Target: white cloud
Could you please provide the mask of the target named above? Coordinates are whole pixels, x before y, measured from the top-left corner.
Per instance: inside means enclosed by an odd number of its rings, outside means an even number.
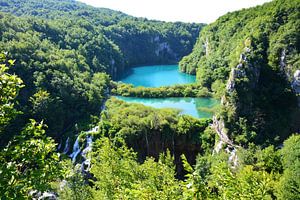
[[[214,21],[220,16],[225,14],[228,12],[241,9],[242,8],[246,8],[261,4],[272,0],[78,0],[80,1],[96,7],[103,7],[121,11],[128,14],[138,17],[146,17],[150,19],[154,19],[168,21],[200,22],[209,23]]]

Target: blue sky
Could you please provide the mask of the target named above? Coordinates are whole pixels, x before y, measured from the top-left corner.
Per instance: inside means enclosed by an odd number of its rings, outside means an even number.
[[[209,23],[214,21],[220,16],[225,14],[230,11],[238,10],[242,8],[246,8],[262,4],[272,0],[78,0],[80,1],[96,7],[103,7],[124,12],[124,13],[132,15],[138,17],[146,17],[149,19],[154,19],[168,21],[198,22]]]

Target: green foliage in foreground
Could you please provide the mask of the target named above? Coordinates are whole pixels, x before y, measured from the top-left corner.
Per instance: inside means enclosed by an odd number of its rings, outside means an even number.
[[[21,132],[11,139],[4,147],[0,147],[0,193],[1,199],[28,199],[30,191],[46,191],[51,188],[50,183],[61,178],[62,174],[62,166],[59,159],[59,155],[56,151],[56,145],[53,139],[45,135],[45,127],[43,123],[38,123],[34,120],[30,120],[30,121]],[[11,123],[11,119],[18,113],[14,107],[14,102],[19,90],[22,86],[22,82],[20,78],[14,75],[7,73],[8,68],[5,63],[5,54],[0,54],[1,61],[0,76],[1,89],[0,114],[0,122],[1,120],[0,128],[1,132],[0,136],[1,140],[7,136],[6,134],[5,127]],[[7,63],[13,64],[12,60]]]
[[[165,155],[161,155],[158,161],[156,163],[153,158],[147,158],[141,165],[137,161],[136,153],[122,145],[120,141],[111,141],[106,138],[104,138],[97,141],[93,155],[94,158],[92,162],[93,166],[91,172],[97,180],[94,181],[95,195],[96,199],[180,199],[181,190],[177,180],[175,178],[175,167],[173,163],[173,160],[169,152]]]
[[[279,197],[282,199],[300,199],[300,136],[298,135],[294,135],[284,142],[284,146],[281,152],[283,157],[282,161],[283,163],[283,168],[284,170],[283,175],[280,179],[279,192]]]
[[[26,199],[31,191],[38,191],[43,192],[49,190],[51,187],[51,183],[62,178],[62,165],[59,159],[59,155],[56,151],[56,145],[53,139],[46,137],[43,123],[38,123],[31,119],[31,121],[20,134],[13,139],[0,153],[0,195],[7,199]]]
[[[90,180],[93,186],[81,187],[80,193],[75,193],[75,187],[65,187],[62,192],[69,191],[70,196],[65,199],[73,199],[88,192],[91,196],[85,199],[177,199],[243,199],[247,200],[254,199],[275,199],[286,200],[299,199],[299,168],[297,166],[299,154],[298,150],[299,142],[299,135],[294,135],[286,141],[283,149],[276,150],[271,146],[264,149],[240,149],[238,153],[240,158],[237,166],[232,167],[225,152],[219,154],[211,155],[198,156],[196,164],[192,166],[188,163],[185,156],[182,156],[183,165],[187,173],[185,180],[178,180],[174,178],[175,174],[174,157],[173,159],[168,150],[166,154],[161,154],[157,161],[151,158],[147,158],[142,162],[138,162],[136,153],[129,149],[122,138],[117,137],[110,139],[104,136],[97,140],[93,147],[91,172],[94,177]],[[292,153],[286,154],[292,147],[296,151]],[[249,155],[249,159],[240,155]],[[274,160],[277,165],[271,165]],[[81,182],[76,182],[79,187]]]
[[[131,84],[127,84],[120,82],[113,82],[112,80],[111,85],[112,89],[111,91],[112,95],[116,95],[128,97],[134,97],[155,98],[176,97],[207,97],[211,96],[211,94],[208,90],[208,89],[196,84],[187,84],[170,86],[166,86],[155,88],[151,88],[139,86],[140,87],[135,87]]]
[[[238,149],[238,164],[233,168],[228,160],[228,155],[224,153],[211,155],[211,150],[215,141],[213,132],[208,125],[208,120],[200,120],[186,116],[178,116],[178,112],[168,109],[159,110],[136,104],[129,104],[112,98],[107,104],[107,109],[103,114],[99,125],[100,131],[94,135],[95,140],[91,153],[92,159],[91,176],[83,178],[77,169],[74,170],[59,159],[59,155],[55,151],[56,146],[53,140],[45,135],[44,125],[33,120],[0,151],[0,194],[2,199],[31,199],[30,191],[56,191],[62,199],[180,199],[285,199],[290,200],[299,199],[299,165],[300,135],[294,135],[285,141],[282,149],[277,150],[272,146],[262,149],[254,145],[248,149]],[[183,151],[194,147],[202,149],[196,160],[195,165],[191,166],[189,162],[190,151],[182,152],[186,156],[181,156],[184,169],[187,174],[184,180],[175,179],[178,166],[178,154],[174,153],[173,141],[177,148],[181,146]],[[146,142],[139,145],[148,147],[146,157],[142,160],[138,158],[140,151],[134,152],[134,146],[138,141]],[[159,141],[167,144],[171,141],[169,150],[149,147],[151,143]],[[46,92],[40,92],[34,100],[38,102],[48,96]],[[54,182],[59,183],[63,177],[67,180],[66,185],[59,187],[54,187]],[[163,140],[152,140],[150,136],[161,135]],[[18,85],[12,84],[5,88],[14,91]],[[151,151],[156,152],[156,159],[147,157]],[[162,146],[161,142],[154,146]],[[132,145],[133,149],[127,147]],[[7,74],[6,78],[11,76]]]
[[[287,139],[283,148],[276,151],[272,146],[260,150],[258,147],[246,149],[239,149],[238,154],[239,160],[238,165],[234,167],[230,167],[230,163],[226,154],[222,153],[217,155],[199,156],[194,170],[190,170],[190,173],[185,181],[188,187],[184,189],[183,195],[187,199],[246,199],[278,199],[282,200],[287,199],[299,199],[299,167],[296,168],[299,162],[299,135],[295,135]],[[286,163],[284,162],[290,158],[294,158],[291,163]],[[296,151],[290,151],[292,147]],[[286,155],[287,151],[291,155]],[[286,169],[282,172],[282,167]]]
[[[12,65],[15,62],[12,60],[6,60],[6,55],[2,53],[0,53],[0,114],[0,137],[3,133],[4,129],[9,123],[17,114],[17,112],[15,108],[14,107],[14,101],[18,94],[20,89],[23,87],[22,80],[15,75],[12,75],[8,73],[7,72],[9,68],[6,64]]]

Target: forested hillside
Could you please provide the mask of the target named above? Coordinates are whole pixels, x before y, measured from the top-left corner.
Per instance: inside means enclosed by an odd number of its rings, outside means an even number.
[[[123,63],[126,67],[135,65],[167,63],[176,63],[184,56],[190,53],[203,24],[171,23],[156,21],[133,17],[120,12],[102,8],[95,8],[73,0],[66,0],[62,1],[54,0],[41,0],[43,1],[31,0],[26,1],[18,0],[0,0],[0,11],[4,12],[8,12],[18,16],[33,16],[44,19],[59,20],[61,25],[65,27],[65,31],[69,32],[67,35],[69,39],[75,40],[72,45],[66,47],[74,49],[78,49],[80,44],[83,46],[87,45],[94,48],[93,41],[85,41],[86,37],[80,37],[86,33],[91,32],[95,29],[100,29],[100,32],[118,46],[124,56]],[[99,53],[89,54],[92,52],[88,52],[87,60],[89,65],[95,64],[107,66],[115,65],[115,71],[109,71],[111,75],[116,76],[123,72],[122,65],[114,61],[114,55],[110,55],[99,57]],[[110,59],[109,62],[102,62],[106,59]],[[65,26],[62,20],[67,24]],[[76,25],[70,27],[70,24]]]
[[[299,80],[300,60],[299,54],[300,48],[300,0],[291,0],[285,1],[277,0],[262,6],[230,13],[221,17],[215,22],[204,28],[191,54],[183,58],[180,63],[180,69],[188,73],[196,73],[200,84],[215,92],[223,93],[223,108],[219,116],[225,124],[228,133],[238,144],[244,144],[251,141],[256,143],[275,142],[281,142],[290,134],[300,130],[300,121],[299,108],[297,104],[297,94],[299,97],[299,90],[295,81]]]
[[[0,0],[0,199],[61,199],[65,200],[84,199],[144,199],[179,199],[234,199],[265,199],[294,200],[300,199],[300,113],[299,109],[300,73],[299,59],[300,37],[300,0],[275,0],[260,6],[226,14],[202,29],[202,24],[169,23],[137,18],[111,10],[91,7],[73,0]],[[147,64],[167,64],[176,62],[186,55],[180,62],[180,69],[186,73],[197,73],[197,83],[154,88],[138,87],[114,81],[131,66]],[[200,119],[181,114],[179,110],[170,108],[158,109],[134,103],[127,103],[111,96],[111,94],[144,97],[187,97],[212,96],[220,99],[222,105],[211,108],[215,111],[213,119]],[[191,54],[193,43],[198,40]]]
[[[12,14],[0,13],[0,46],[2,52],[8,52],[7,57],[16,60],[15,65],[10,71],[20,76],[26,86],[18,97],[18,108],[24,113],[15,121],[22,127],[30,117],[39,120],[44,120],[49,127],[47,132],[59,139],[63,133],[75,131],[74,126],[77,122],[79,129],[87,124],[91,115],[98,115],[104,99],[109,89],[109,76],[114,79],[124,74],[126,68],[134,65],[168,63],[175,63],[182,57],[190,52],[203,25],[199,24],[171,23],[162,22],[132,17],[122,13],[106,9],[96,8],[74,1],[59,1],[55,0],[47,1],[26,1],[16,0],[12,1],[0,0],[0,11],[7,12]],[[16,125],[12,129],[17,129]]]

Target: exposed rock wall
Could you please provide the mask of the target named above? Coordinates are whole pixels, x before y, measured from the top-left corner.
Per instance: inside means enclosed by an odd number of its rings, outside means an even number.
[[[226,91],[224,95],[221,99],[221,106],[225,107],[229,107],[235,110],[236,117],[238,120],[240,110],[251,110],[251,105],[242,105],[236,101],[231,97],[234,92],[240,92],[237,89],[238,84],[243,84],[238,80],[245,78],[251,80],[247,84],[248,89],[254,89],[257,85],[259,79],[260,73],[260,67],[248,62],[247,55],[251,53],[251,49],[245,46],[244,52],[240,54],[239,62],[236,66],[232,68],[226,86]],[[233,140],[229,138],[229,130],[225,123],[223,118],[220,116],[213,116],[213,122],[212,126],[218,135],[219,136],[219,140],[216,144],[214,149],[214,153],[219,153],[224,146],[226,146],[225,151],[230,155],[228,161],[232,167],[236,167],[238,164],[238,157],[236,153],[236,149],[241,147],[236,144],[234,144]]]
[[[300,70],[296,70],[293,77],[292,87],[294,90],[297,96],[298,100],[298,105],[300,108]]]
[[[176,135],[170,136],[166,135],[156,132],[157,133],[146,134],[139,136],[141,137],[136,138],[126,141],[129,147],[133,148],[137,153],[138,151],[139,160],[142,161],[148,156],[151,156],[158,160],[160,153],[166,152],[168,149],[174,157],[174,160],[176,167],[177,178],[183,179],[185,172],[181,160],[181,156],[183,153],[186,157],[188,162],[192,165],[196,164],[196,157],[202,150],[200,141],[195,141],[191,139],[189,135]]]
[[[281,51],[280,61],[279,62],[280,69],[284,74],[286,76],[287,82],[288,80],[291,84],[291,86],[296,94],[298,99],[298,105],[300,108],[300,71],[298,68],[293,74],[291,69],[292,67],[288,65],[286,60],[287,58],[286,48]]]

